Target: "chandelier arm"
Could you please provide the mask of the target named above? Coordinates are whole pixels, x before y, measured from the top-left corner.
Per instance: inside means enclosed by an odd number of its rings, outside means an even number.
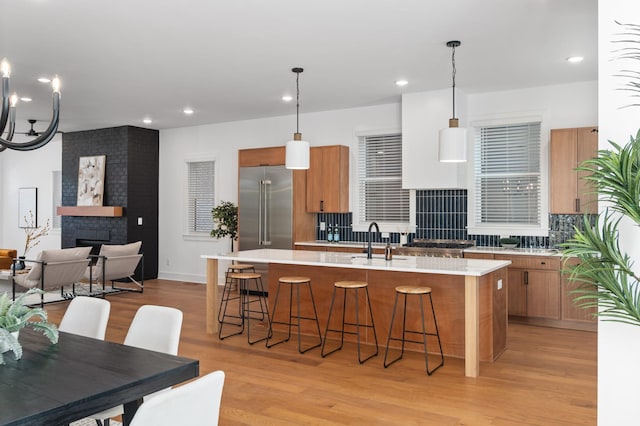
[[[54,137],[58,127],[59,122],[60,102],[60,96],[59,92],[53,92],[53,110],[52,119],[47,129],[40,135],[31,141],[18,143],[16,142],[12,142],[11,139],[6,139],[0,138],[0,143],[3,147],[19,151],[28,151],[37,149],[47,144]]]
[[[2,77],[2,107],[0,115],[0,136],[4,132],[7,122],[9,114],[9,77]]]

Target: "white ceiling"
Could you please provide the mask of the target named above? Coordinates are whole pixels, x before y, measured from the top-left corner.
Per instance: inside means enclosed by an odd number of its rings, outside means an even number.
[[[461,40],[462,44],[456,51],[457,87],[469,93],[537,86],[597,79],[597,0],[119,0],[0,0],[0,58],[6,57],[12,65],[11,90],[33,98],[33,102],[18,104],[19,131],[28,129],[27,118],[43,120],[35,126],[42,130],[50,118],[50,87],[35,81],[38,76],[58,74],[62,82],[61,130],[70,131],[128,125],[161,129],[290,114],[295,114],[295,102],[285,103],[280,99],[283,94],[295,95],[295,74],[290,71],[295,65],[306,69],[300,76],[301,113],[372,105],[399,101],[402,93],[451,87],[451,50],[444,44],[450,40]],[[565,59],[575,54],[586,58],[581,64],[568,64]],[[409,79],[409,85],[403,88],[394,86],[395,79]],[[196,109],[191,117],[181,113],[185,105]],[[147,115],[155,121],[148,127],[141,122]]]

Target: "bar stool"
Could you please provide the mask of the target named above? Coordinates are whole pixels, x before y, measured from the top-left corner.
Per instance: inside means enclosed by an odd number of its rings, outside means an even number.
[[[230,281],[231,281],[231,291],[236,290],[236,281],[231,280],[228,275],[234,272],[255,272],[255,266],[251,264],[244,264],[236,263],[238,264],[233,264],[229,266],[225,274],[225,284]]]
[[[247,323],[247,340],[250,345],[261,341],[267,339],[268,335],[256,340],[251,340],[251,319],[265,321],[265,316],[268,323],[270,319],[269,316],[267,303],[263,296],[264,292],[264,288],[262,283],[261,274],[253,272],[228,272],[222,297],[218,315],[219,323],[219,339],[221,340],[244,332],[245,322]],[[238,315],[233,315],[227,312],[229,306],[229,302],[234,300],[239,300],[239,310]],[[248,284],[249,280],[255,280],[257,290],[260,294],[252,300],[249,290]],[[230,325],[240,327],[238,331],[222,336],[224,325]],[[234,283],[238,283],[239,293],[232,296],[231,291]],[[259,307],[253,310],[252,305],[257,303]],[[240,321],[228,321],[228,319],[235,319]],[[252,316],[252,314],[259,314],[259,316]]]
[[[432,375],[437,369],[444,365],[444,359],[432,298],[432,291],[430,287],[402,286],[395,287],[396,295],[389,331],[385,353],[384,366],[386,368],[403,357],[404,352],[405,342],[423,344],[425,357],[426,369],[428,375]],[[422,331],[407,330],[406,326],[407,308],[407,295],[418,295],[420,304]],[[427,336],[437,336],[440,353],[441,361],[434,369],[429,370],[428,363],[427,340]],[[398,300],[400,294],[404,295],[402,333],[402,338],[391,338]],[[428,333],[426,330],[423,296],[428,294],[430,302],[435,328],[435,333]],[[387,359],[390,341],[402,341],[401,351],[400,356],[387,363]],[[422,335],[422,341],[414,340],[410,340],[405,337],[406,333]]]
[[[368,283],[361,281],[339,281],[334,283],[334,290],[330,306],[324,338],[322,345],[321,356],[325,357],[332,353],[342,349],[344,341],[344,334],[355,334],[357,337],[357,343],[358,361],[361,364],[373,357],[378,355],[378,344],[368,289]],[[361,358],[361,349],[360,345],[361,341],[360,328],[372,328],[375,342],[375,352],[364,359]],[[342,314],[342,324],[341,329],[329,329],[330,325],[337,289],[343,289]],[[368,308],[370,324],[361,324],[359,318],[359,289],[364,289],[365,297],[368,303]],[[347,290],[354,290],[355,306],[355,323],[345,321],[347,296]],[[329,332],[333,332],[340,333],[341,338],[340,345],[330,351],[325,353],[325,348]],[[355,331],[345,331],[345,325],[355,327]]]
[[[318,347],[322,344],[322,338],[316,309],[311,286],[311,279],[307,277],[297,276],[287,276],[279,278],[273,309],[273,313],[269,327],[268,337],[266,343],[266,347],[270,348],[281,343],[289,341],[291,336],[291,327],[296,326],[298,330],[298,350],[301,354]],[[319,343],[315,345],[302,350],[301,343],[301,320],[314,321],[318,332]],[[289,308],[288,321],[275,321],[281,286],[289,286]],[[303,284],[308,286],[314,317],[304,317],[301,312],[300,305],[300,288]],[[273,324],[288,325],[288,333],[286,338],[275,342],[269,342],[273,336],[273,332],[272,328]],[[293,289],[296,288],[296,300],[297,310],[294,317],[292,310],[293,300]],[[294,318],[298,321],[295,323],[291,322]]]

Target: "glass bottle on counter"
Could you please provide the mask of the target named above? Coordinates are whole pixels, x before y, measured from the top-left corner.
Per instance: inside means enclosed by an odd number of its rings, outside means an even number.
[[[333,237],[333,241],[337,243],[338,242],[340,241],[340,232],[337,223],[334,229]]]
[[[392,250],[389,239],[387,242],[385,248],[385,260],[387,261],[391,261],[392,259]]]
[[[328,242],[332,242],[333,240],[333,229],[330,223],[327,228],[327,240]]]

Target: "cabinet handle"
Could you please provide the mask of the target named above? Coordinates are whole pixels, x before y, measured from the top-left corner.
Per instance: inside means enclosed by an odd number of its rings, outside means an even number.
[[[546,263],[547,262],[541,261],[541,265],[545,265]]]
[[[528,271],[525,271],[524,274],[524,284],[527,285],[529,284],[528,275]]]
[[[580,212],[580,199],[578,198],[576,198],[575,203],[575,210],[576,212]]]
[[[320,202],[320,210],[321,212],[324,211],[324,202],[322,199]]]

